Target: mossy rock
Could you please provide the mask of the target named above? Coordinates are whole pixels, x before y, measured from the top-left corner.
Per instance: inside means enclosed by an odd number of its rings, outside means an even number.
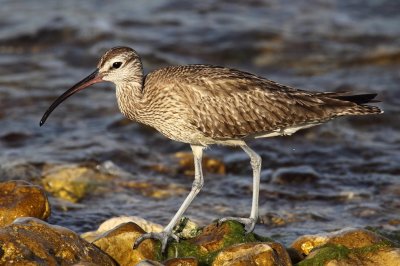
[[[242,224],[235,221],[227,221],[220,225],[214,223],[204,228],[199,235],[193,238],[182,240],[178,243],[174,242],[168,245],[165,259],[168,259],[178,257],[194,257],[198,259],[200,265],[210,265],[218,254],[225,248],[232,246],[236,244],[254,242],[271,242],[271,239],[259,236],[253,233],[246,234]]]

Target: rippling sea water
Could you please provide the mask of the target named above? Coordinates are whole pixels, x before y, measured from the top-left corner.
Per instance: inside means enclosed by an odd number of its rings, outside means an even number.
[[[400,107],[400,5],[397,1],[343,0],[279,1],[275,0],[227,1],[67,1],[1,1],[0,18],[0,179],[23,178],[35,180],[47,165],[76,163],[96,165],[109,171],[116,168],[131,174],[133,180],[160,186],[174,184],[189,190],[192,178],[185,174],[157,171],[148,165],[173,164],[172,156],[177,151],[189,151],[189,146],[168,140],[153,130],[124,120],[117,108],[113,85],[96,86],[72,97],[54,112],[44,127],[40,128],[38,124],[42,114],[56,97],[93,70],[100,55],[108,48],[118,45],[132,46],[142,55],[146,72],[167,65],[201,63],[229,66],[258,74],[283,83],[304,89],[328,91],[350,90],[360,92],[378,92],[385,115],[342,118],[321,126],[299,132],[292,136],[251,141],[250,145],[262,155],[264,168],[260,196],[261,223],[255,231],[289,243],[301,234],[334,230],[350,226],[372,226],[397,231],[400,226]],[[162,200],[157,200],[117,184],[100,194],[89,197],[65,211],[55,203],[50,221],[80,232],[92,229],[109,217],[120,215],[136,215],[166,225],[183,200],[185,193],[173,193]],[[185,215],[204,225],[221,216],[249,215],[251,200],[251,170],[246,155],[239,149],[212,147],[206,153],[222,160],[226,166],[227,175],[206,173],[204,188]],[[311,166],[317,177],[312,180],[278,181],[272,177],[281,169]]]

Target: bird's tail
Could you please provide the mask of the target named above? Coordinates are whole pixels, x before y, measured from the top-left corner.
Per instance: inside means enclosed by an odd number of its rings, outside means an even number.
[[[355,103],[356,105],[346,110],[344,114],[347,115],[360,115],[375,114],[379,114],[383,113],[383,110],[376,106],[367,105],[365,104],[380,102],[380,101],[373,99],[378,95],[375,93],[371,93],[369,94],[347,95],[345,95],[335,94],[330,97],[332,98],[344,101]]]

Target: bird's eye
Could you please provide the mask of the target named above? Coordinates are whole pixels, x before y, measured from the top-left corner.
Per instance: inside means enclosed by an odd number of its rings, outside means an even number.
[[[122,62],[114,62],[112,66],[114,69],[118,69],[122,64]]]

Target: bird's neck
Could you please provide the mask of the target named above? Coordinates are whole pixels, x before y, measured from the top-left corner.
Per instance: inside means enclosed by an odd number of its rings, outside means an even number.
[[[141,109],[141,102],[143,95],[143,75],[136,77],[132,80],[116,84],[116,93],[118,105],[121,112],[123,114],[128,118],[132,120],[138,120],[138,115]]]

